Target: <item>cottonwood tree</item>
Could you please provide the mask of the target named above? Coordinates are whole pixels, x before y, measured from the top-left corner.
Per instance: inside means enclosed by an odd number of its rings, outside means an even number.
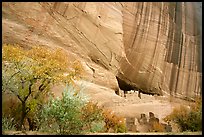
[[[16,96],[21,103],[21,119],[20,121],[19,130],[22,130],[22,126],[24,125],[25,117],[26,119],[28,114],[35,110],[37,105],[43,100],[46,94],[50,92],[50,87],[54,84],[62,82],[69,84],[73,82],[73,79],[79,78],[82,72],[82,68],[79,62],[76,61],[71,63],[69,60],[67,53],[60,49],[52,50],[46,47],[40,46],[35,46],[32,48],[27,49],[23,48],[18,45],[14,45],[4,44],[2,50],[2,92],[11,93]],[[28,126],[31,126],[30,122]]]

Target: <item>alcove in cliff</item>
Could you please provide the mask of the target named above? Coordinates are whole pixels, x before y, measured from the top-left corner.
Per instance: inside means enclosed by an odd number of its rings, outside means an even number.
[[[116,77],[116,78],[118,82],[119,87],[121,90],[128,91],[136,89],[135,88],[123,80],[121,79],[117,76]]]

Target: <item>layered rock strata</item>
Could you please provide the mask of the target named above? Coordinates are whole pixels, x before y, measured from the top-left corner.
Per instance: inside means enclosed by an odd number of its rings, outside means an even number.
[[[112,90],[109,91],[117,91],[119,87],[124,90],[139,89],[142,93],[157,94],[169,94],[173,96],[189,97],[193,97],[201,95],[202,84],[201,83],[202,76],[201,67],[201,58],[202,54],[201,49],[202,40],[201,37],[202,33],[201,28],[202,8],[199,3],[177,2],[99,2],[40,2],[21,2],[17,3],[13,2],[10,3],[2,2],[2,43],[17,43],[25,46],[38,45],[43,45],[52,48],[60,47],[67,51],[72,59],[77,59],[81,61],[85,70],[84,80],[97,85],[103,86]]]

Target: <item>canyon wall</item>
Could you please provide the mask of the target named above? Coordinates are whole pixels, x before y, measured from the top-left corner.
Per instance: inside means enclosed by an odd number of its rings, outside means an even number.
[[[119,87],[124,90],[132,90],[130,89],[140,90],[144,93],[164,95],[165,94],[182,97],[195,97],[201,95],[202,87],[201,81],[202,77],[201,63],[202,35],[202,8],[199,3],[179,2],[96,2],[98,3],[90,2],[25,2],[11,3],[2,2],[2,43],[20,44],[24,46],[40,45],[52,48],[60,47],[67,51],[71,59],[75,59],[80,60],[85,70],[84,77],[84,81],[110,89],[110,92],[118,91]]]

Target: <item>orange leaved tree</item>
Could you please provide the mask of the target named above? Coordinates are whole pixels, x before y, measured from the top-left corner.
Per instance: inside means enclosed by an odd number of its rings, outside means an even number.
[[[48,92],[51,85],[62,82],[70,84],[74,79],[79,77],[82,71],[82,68],[78,62],[70,62],[66,52],[61,49],[52,50],[46,47],[40,46],[35,46],[31,48],[27,49],[23,48],[18,45],[14,45],[4,44],[2,50],[2,91],[7,93],[11,93],[18,98],[21,104],[21,118],[19,128],[18,130],[22,130],[22,126],[24,125],[24,121],[29,112],[35,111],[36,107],[45,96]]]

